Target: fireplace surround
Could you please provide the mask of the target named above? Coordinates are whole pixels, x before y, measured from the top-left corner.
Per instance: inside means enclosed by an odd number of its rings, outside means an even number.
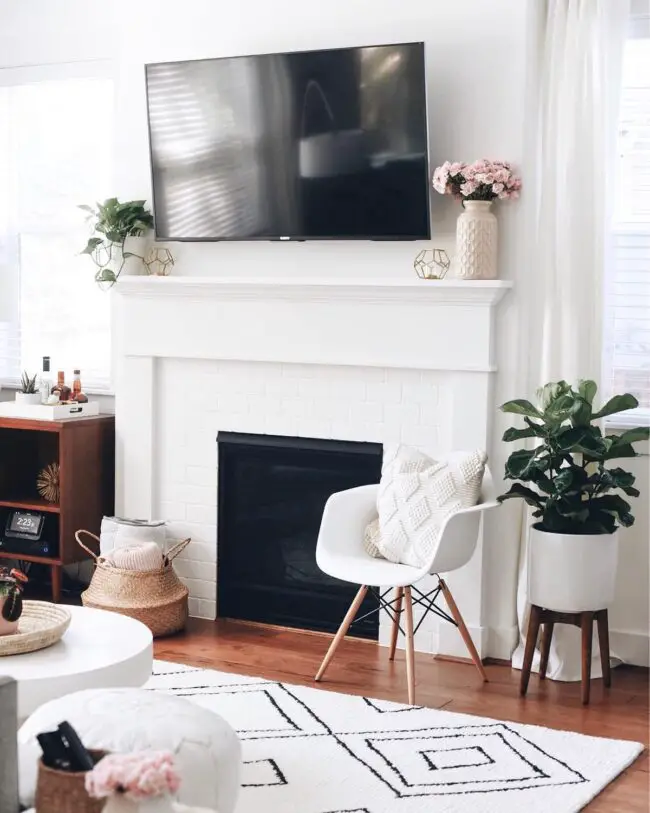
[[[496,305],[512,285],[505,280],[481,281],[400,279],[175,277],[163,278],[125,277],[116,288],[115,329],[116,389],[116,510],[123,515],[166,518],[172,538],[191,537],[192,542],[177,561],[179,574],[190,589],[190,614],[213,619],[217,613],[217,432],[234,432],[375,443],[407,443],[435,456],[456,449],[489,448],[494,397]],[[508,657],[517,628],[489,629],[485,615],[486,589],[499,589],[487,584],[481,540],[469,565],[449,575],[449,583],[481,656]],[[416,637],[417,650],[463,657],[465,653],[455,630],[435,622],[423,624]],[[380,618],[379,642],[389,641],[389,623]]]
[[[379,482],[383,449],[380,444],[227,432],[218,434],[217,616],[330,632],[336,631],[356,592],[355,586],[329,577],[318,568],[315,557],[316,544],[323,510],[328,497],[336,491]],[[374,614],[355,626],[353,632],[359,636],[378,639],[378,616]],[[370,612],[377,604],[370,596],[359,614]]]

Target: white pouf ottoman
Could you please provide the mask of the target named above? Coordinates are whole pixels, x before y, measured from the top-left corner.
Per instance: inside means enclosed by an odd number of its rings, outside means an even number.
[[[20,786],[20,801],[26,807],[33,805],[37,773],[37,762],[42,754],[35,735],[55,728],[66,719],[76,730],[85,746],[94,749],[125,753],[141,750],[166,750],[174,753],[182,781],[177,800],[187,805],[211,808],[221,813],[233,813],[240,786],[241,746],[235,731],[221,717],[182,698],[140,689],[119,688],[84,690],[50,701],[35,711],[18,731]]]

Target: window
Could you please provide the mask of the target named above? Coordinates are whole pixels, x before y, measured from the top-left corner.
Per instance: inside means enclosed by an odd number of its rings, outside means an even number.
[[[633,17],[631,35],[625,46],[623,66],[623,82],[619,126],[616,173],[616,190],[611,247],[611,261],[608,268],[605,296],[605,364],[604,386],[607,395],[631,391],[639,399],[640,407],[633,413],[623,413],[623,421],[631,423],[650,423],[650,17]]]
[[[111,193],[113,140],[113,83],[103,63],[86,65],[0,70],[0,382],[14,383],[23,371],[40,372],[42,356],[50,355],[53,375],[61,368],[70,377],[73,368],[81,368],[84,390],[110,392],[111,341],[110,332],[110,297],[95,286],[92,261],[78,255],[88,238],[88,227],[78,205],[104,199]]]

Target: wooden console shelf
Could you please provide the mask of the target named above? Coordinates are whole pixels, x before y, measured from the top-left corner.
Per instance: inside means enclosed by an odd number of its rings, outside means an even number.
[[[51,566],[52,600],[60,601],[62,567],[89,558],[77,544],[73,534],[81,527],[99,535],[102,517],[114,513],[114,465],[115,440],[114,415],[101,415],[95,417],[50,421],[0,417],[0,538],[4,537],[6,521],[12,508],[45,513],[44,534],[52,547],[52,556],[0,549],[0,559],[17,559]],[[60,468],[60,499],[58,504],[49,503],[39,497],[36,485],[37,473],[45,466],[58,461]]]
[[[0,507],[7,507],[14,508],[37,511],[43,511],[53,513],[60,513],[60,506],[54,503],[50,503],[42,499],[36,498],[29,498],[31,499],[19,500],[8,500],[0,499]]]

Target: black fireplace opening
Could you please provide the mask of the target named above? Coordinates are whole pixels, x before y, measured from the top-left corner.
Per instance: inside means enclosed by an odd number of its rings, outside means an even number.
[[[379,482],[382,458],[382,444],[223,432],[218,433],[218,526],[217,599],[219,616],[319,631],[335,632],[359,587],[333,578],[319,570],[315,556],[317,539],[325,503],[331,494],[357,486]],[[374,613],[352,627],[351,634],[376,640],[378,636],[378,614]],[[368,595],[358,615],[376,608],[376,599]]]

